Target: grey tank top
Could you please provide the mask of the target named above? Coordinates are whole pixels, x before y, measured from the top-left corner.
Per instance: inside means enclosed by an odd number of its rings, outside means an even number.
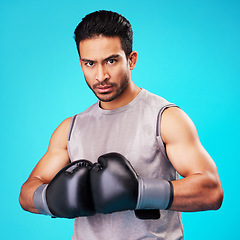
[[[122,154],[129,160],[136,171],[141,177],[156,178],[170,180],[177,180],[179,176],[167,157],[164,144],[161,138],[160,134],[161,114],[166,108],[175,106],[164,99],[147,91],[148,90],[142,89],[135,99],[127,105],[117,109],[111,110],[104,110],[99,107],[99,102],[93,105],[83,112],[72,117],[68,140],[68,151],[71,161],[75,161],[79,159],[87,159],[94,163],[100,155],[110,152],[117,152]],[[73,236],[71,240],[124,240],[153,239],[176,240],[183,239],[183,231],[181,213],[179,212],[167,210],[161,210],[161,218],[157,220],[143,220],[137,219],[133,211],[126,211],[107,214],[98,214],[88,217],[80,217],[75,219]]]

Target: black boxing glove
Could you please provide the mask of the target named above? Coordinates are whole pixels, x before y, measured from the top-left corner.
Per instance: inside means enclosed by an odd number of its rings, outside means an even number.
[[[99,157],[98,162],[94,164],[90,172],[90,178],[93,200],[96,212],[103,213],[108,213],[127,210],[144,209],[166,209],[170,207],[173,199],[173,189],[170,181],[159,179],[142,179],[135,171],[128,160],[125,157],[118,153],[109,153]]]
[[[55,217],[68,218],[72,218],[84,216],[90,216],[95,214],[92,198],[90,186],[90,179],[89,175],[92,164],[90,161],[84,160],[79,160],[71,163],[58,172],[49,184],[40,185],[34,193],[33,197],[33,201],[36,208],[39,212],[46,215],[50,215]]]

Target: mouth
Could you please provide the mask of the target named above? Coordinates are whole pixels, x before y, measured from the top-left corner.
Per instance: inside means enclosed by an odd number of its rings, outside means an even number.
[[[95,88],[99,94],[104,94],[111,93],[113,90],[113,86],[111,85],[106,85],[102,86],[99,86],[95,87]]]

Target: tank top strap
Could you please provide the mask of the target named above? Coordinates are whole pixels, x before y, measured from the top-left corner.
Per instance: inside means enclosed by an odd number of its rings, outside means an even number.
[[[68,137],[68,141],[70,141],[71,137],[71,135],[73,128],[76,118],[77,114],[75,115],[71,118],[71,121],[69,129]]]

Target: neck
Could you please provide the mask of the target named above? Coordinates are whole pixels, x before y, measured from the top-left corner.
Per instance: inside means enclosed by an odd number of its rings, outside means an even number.
[[[100,105],[102,109],[109,110],[116,109],[124,106],[131,102],[137,96],[141,90],[140,88],[135,85],[131,80],[127,87],[122,94],[112,101],[110,102],[106,102],[100,101]]]

